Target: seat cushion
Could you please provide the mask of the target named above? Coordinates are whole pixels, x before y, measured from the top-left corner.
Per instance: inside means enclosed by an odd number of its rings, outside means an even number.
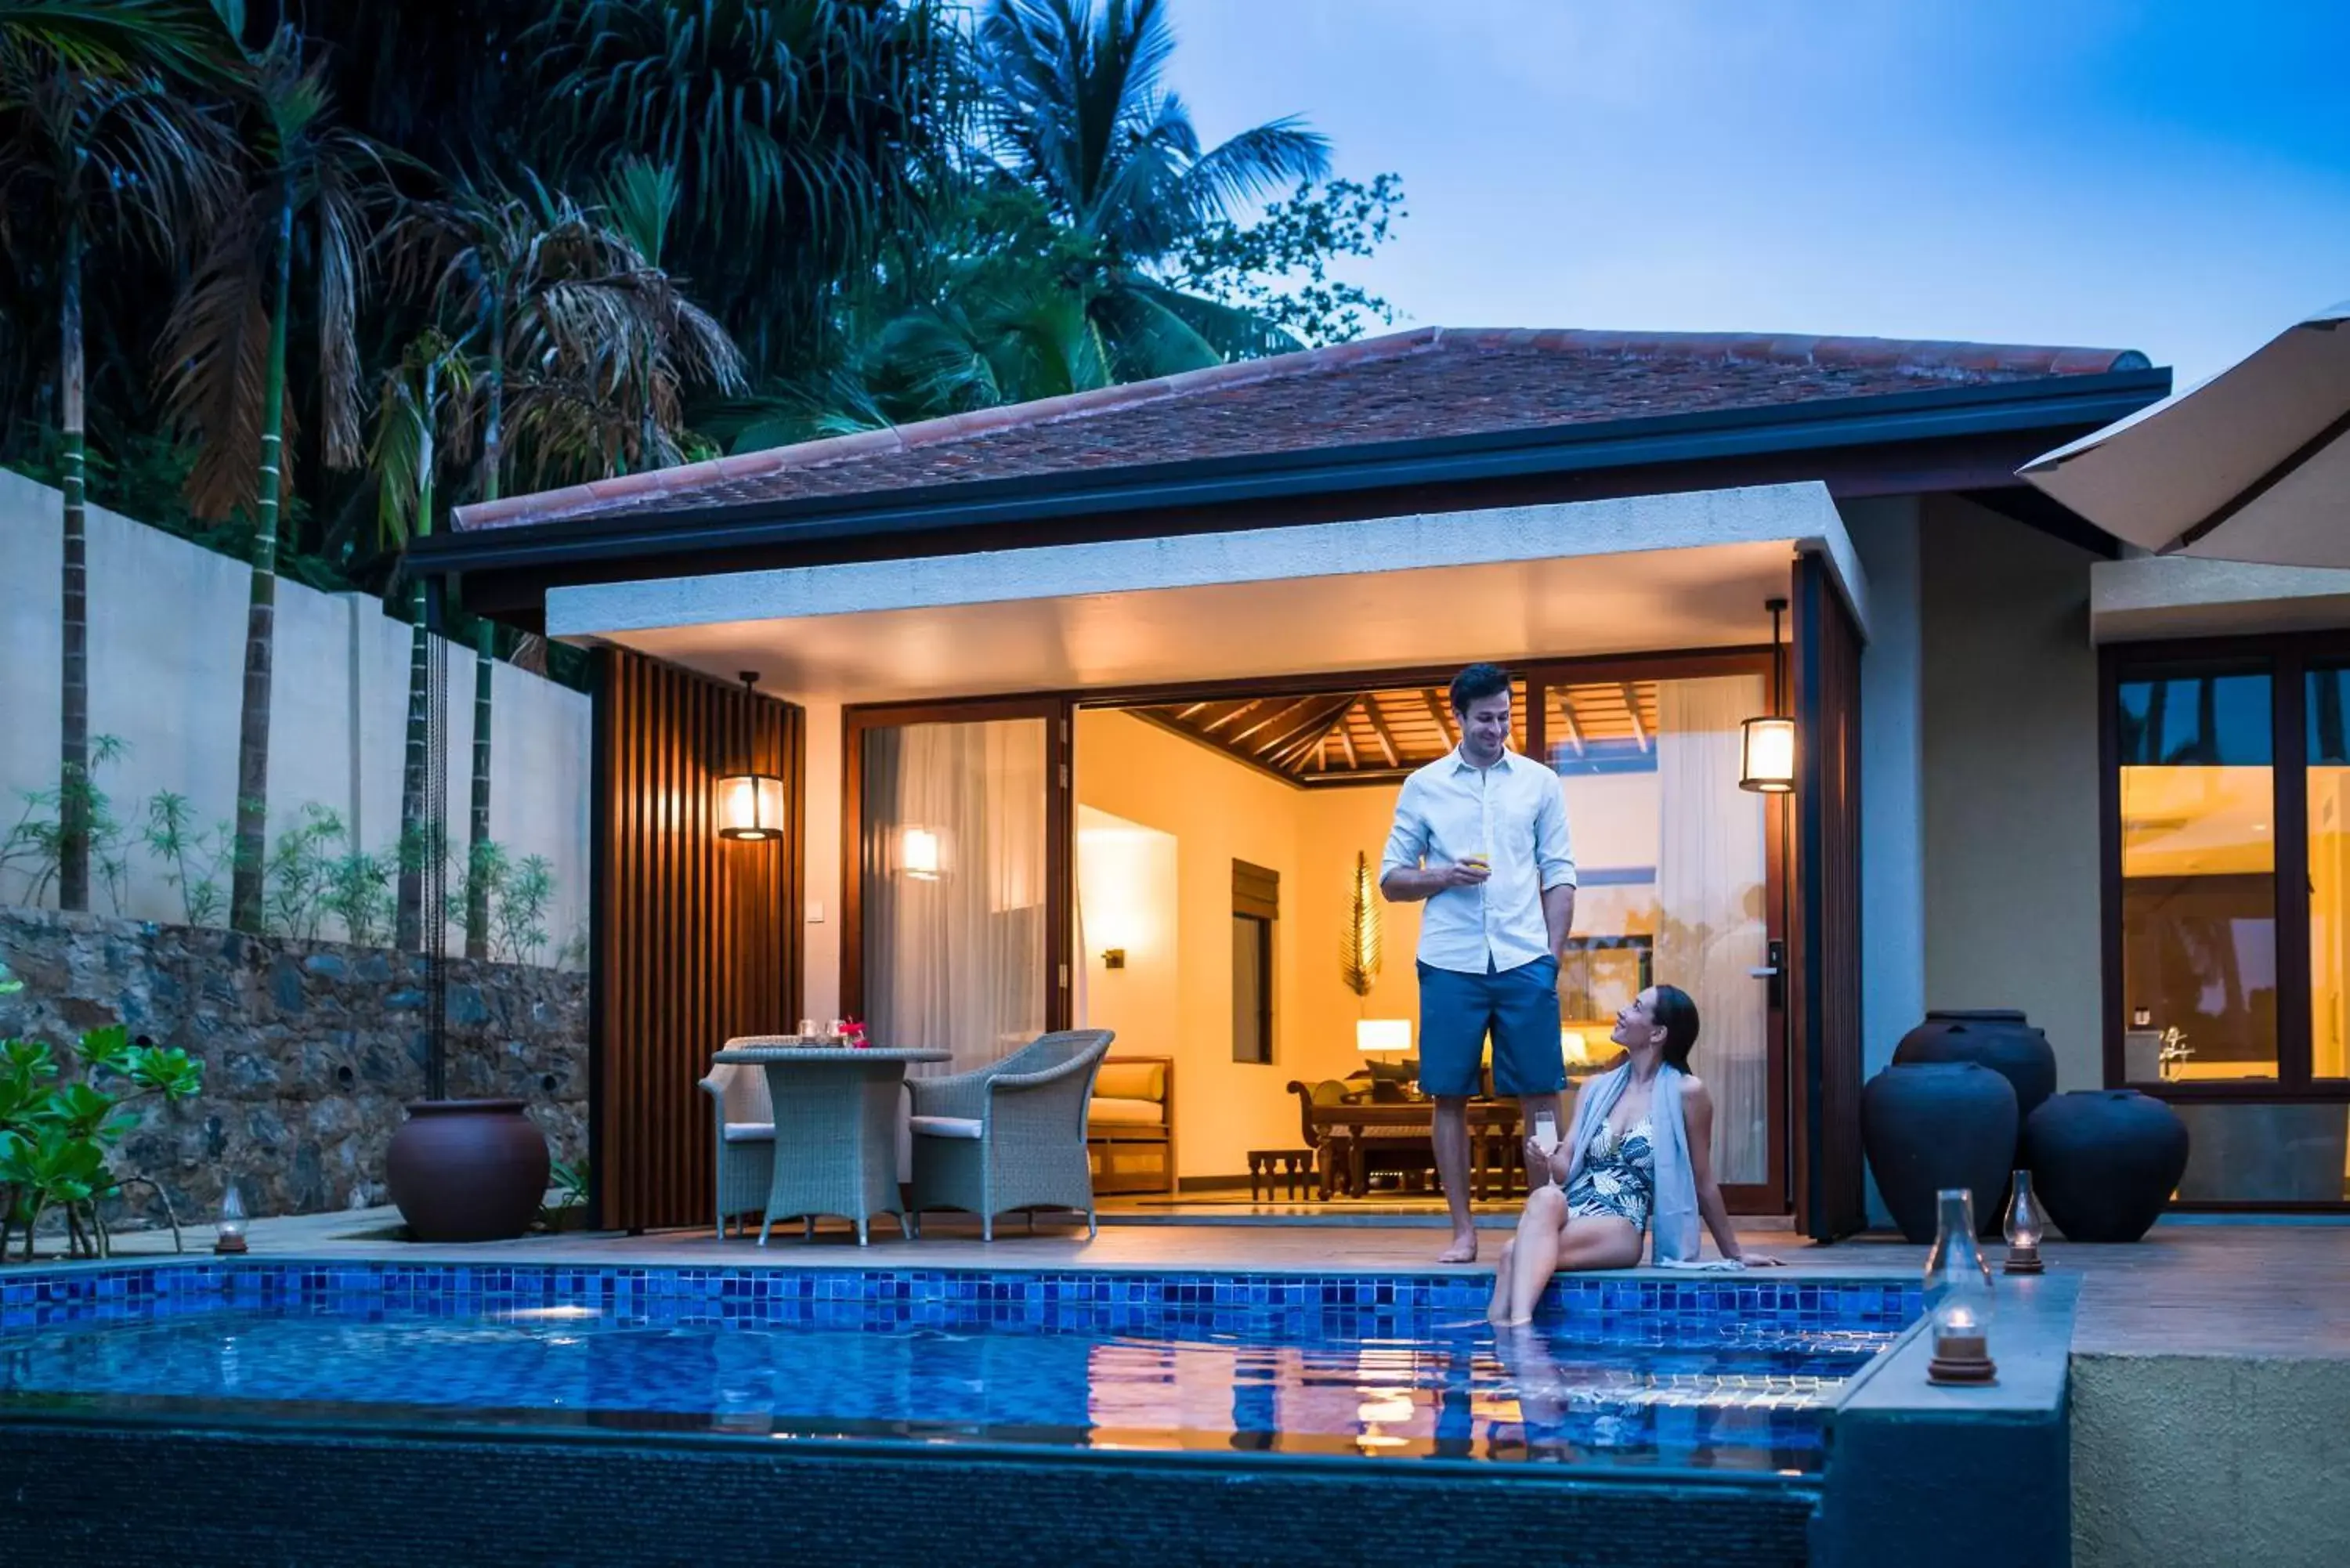
[[[774,1122],[730,1122],[723,1124],[723,1140],[728,1143],[747,1142],[773,1142],[775,1136]]]
[[[1087,1116],[1089,1125],[1097,1126],[1140,1127],[1158,1127],[1165,1125],[1165,1106],[1156,1100],[1108,1097],[1097,1095],[1089,1104]]]
[[[1166,1097],[1166,1064],[1159,1062],[1129,1061],[1105,1061],[1097,1070],[1093,1090],[1097,1097],[1162,1103]]]
[[[983,1123],[980,1119],[941,1116],[915,1116],[910,1118],[910,1130],[916,1135],[938,1137],[979,1140],[983,1136]]]

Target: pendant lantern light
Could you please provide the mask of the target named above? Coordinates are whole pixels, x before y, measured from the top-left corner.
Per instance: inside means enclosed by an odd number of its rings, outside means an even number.
[[[1762,794],[1789,794],[1794,790],[1796,769],[1796,734],[1794,720],[1783,714],[1780,695],[1780,618],[1788,607],[1785,598],[1772,598],[1765,603],[1772,618],[1771,706],[1769,714],[1742,722],[1741,789]]]
[[[720,836],[730,839],[757,842],[778,840],[784,836],[786,799],[784,779],[758,770],[754,753],[756,671],[739,673],[746,696],[733,769],[717,781],[717,810]]]

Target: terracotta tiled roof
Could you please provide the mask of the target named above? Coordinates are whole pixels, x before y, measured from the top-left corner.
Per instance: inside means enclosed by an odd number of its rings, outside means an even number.
[[[1221,366],[1159,379],[710,461],[459,509],[457,526],[473,529],[597,516],[657,514],[1179,461],[1249,456],[1427,438],[1499,432],[2147,368],[2146,356],[2126,350],[1773,335],[1427,328],[1280,357]]]

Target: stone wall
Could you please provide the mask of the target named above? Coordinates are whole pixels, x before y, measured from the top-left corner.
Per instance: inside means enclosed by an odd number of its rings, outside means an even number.
[[[17,908],[0,908],[0,959],[25,988],[0,1000],[0,1038],[28,1037],[69,1046],[82,1030],[119,1023],[158,1045],[179,1045],[204,1063],[204,1093],[174,1107],[142,1103],[143,1117],[115,1159],[118,1172],[151,1176],[167,1188],[183,1223],[210,1219],[230,1174],[255,1215],[311,1212],[384,1203],[384,1153],[409,1101],[423,1095],[427,1044],[422,959],[408,952]],[[561,1160],[583,1157],[587,1134],[587,977],[576,971],[451,959],[447,967],[450,1095],[524,1098]]]

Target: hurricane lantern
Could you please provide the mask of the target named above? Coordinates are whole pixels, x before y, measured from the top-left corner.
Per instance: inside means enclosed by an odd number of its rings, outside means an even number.
[[[1934,1384],[1982,1385],[1995,1380],[1996,1366],[1990,1354],[1990,1329],[1996,1305],[1992,1276],[1977,1243],[1971,1190],[1955,1188],[1938,1192],[1938,1231],[1924,1272],[1924,1292],[1929,1312],[1931,1352],[1928,1379]]]

